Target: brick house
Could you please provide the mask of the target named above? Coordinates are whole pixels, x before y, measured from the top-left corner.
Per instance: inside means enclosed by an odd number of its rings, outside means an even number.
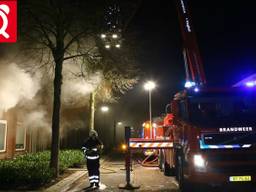
[[[50,140],[49,133],[48,133],[44,131],[43,132],[41,128],[35,129],[29,129],[27,126],[26,128],[20,119],[19,121],[19,118],[18,113],[16,108],[14,108],[7,110],[9,111],[3,113],[0,119],[0,159],[11,159],[15,156],[21,154],[23,154],[29,152],[34,152],[39,151],[45,149],[49,147]]]

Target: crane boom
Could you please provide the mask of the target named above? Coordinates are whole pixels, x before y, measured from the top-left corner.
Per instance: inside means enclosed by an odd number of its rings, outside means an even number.
[[[196,37],[194,29],[192,25],[192,21],[190,13],[188,7],[188,0],[175,0],[178,12],[179,21],[183,40],[183,53],[185,66],[186,76],[186,84],[191,82],[195,85],[202,85],[206,84],[206,79],[205,75],[202,61],[197,43]]]

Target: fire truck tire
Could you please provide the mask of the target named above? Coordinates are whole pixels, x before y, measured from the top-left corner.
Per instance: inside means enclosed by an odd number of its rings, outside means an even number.
[[[180,155],[177,158],[178,163],[177,170],[177,179],[179,186],[180,191],[183,192],[187,192],[191,191],[190,192],[194,190],[191,190],[191,188],[192,186],[185,180],[184,175],[184,170],[183,157],[184,156]]]
[[[172,172],[170,166],[167,162],[164,162],[164,175],[167,176],[172,176]]]

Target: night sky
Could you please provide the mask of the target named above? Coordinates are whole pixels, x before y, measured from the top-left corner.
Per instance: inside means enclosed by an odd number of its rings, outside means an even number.
[[[151,79],[157,82],[157,89],[152,92],[152,108],[153,116],[158,116],[162,113],[164,113],[165,105],[169,103],[175,92],[183,88],[185,79],[185,75],[182,52],[182,40],[175,6],[173,1],[165,1],[144,1],[129,27],[136,32],[139,54],[138,59],[139,67],[144,73],[140,81],[137,86],[121,99],[117,105],[119,112],[116,118],[124,120],[128,124],[135,126],[139,126],[143,121],[148,119],[148,96],[147,92],[143,90],[143,83],[147,80]],[[205,70],[208,86],[230,86],[244,78],[256,72],[256,35],[255,8],[252,1],[244,1],[240,0],[232,1],[225,1],[217,0],[213,1],[197,0],[191,3],[192,22],[196,32],[197,39]]]

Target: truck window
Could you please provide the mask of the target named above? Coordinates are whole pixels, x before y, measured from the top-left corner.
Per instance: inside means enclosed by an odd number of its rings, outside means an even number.
[[[249,96],[239,97],[234,97],[212,98],[210,99],[206,98],[194,99],[196,100],[191,99],[189,107],[190,115],[190,121],[201,126],[208,126],[210,127],[215,126],[219,126],[231,123],[237,123],[237,125],[244,124],[252,124],[256,115],[256,101],[255,97]]]

